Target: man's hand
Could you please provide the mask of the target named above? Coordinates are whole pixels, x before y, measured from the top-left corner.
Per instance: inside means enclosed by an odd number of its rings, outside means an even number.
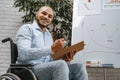
[[[57,40],[56,40],[51,47],[53,53],[54,52],[55,53],[61,49],[64,48],[64,38],[62,38]]]
[[[71,52],[65,55],[65,57],[64,55],[62,59],[66,61],[67,62],[71,62],[69,61],[73,60],[73,58],[76,53],[75,51],[71,51]]]

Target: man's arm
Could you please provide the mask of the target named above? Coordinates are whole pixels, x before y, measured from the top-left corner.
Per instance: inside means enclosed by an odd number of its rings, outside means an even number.
[[[31,48],[32,34],[32,32],[30,28],[28,27],[30,26],[22,26],[19,30],[16,36],[17,42],[18,51],[18,55],[20,60],[28,60],[35,59],[39,58],[43,56],[47,56],[51,54],[52,53],[51,48],[51,46],[42,48]]]

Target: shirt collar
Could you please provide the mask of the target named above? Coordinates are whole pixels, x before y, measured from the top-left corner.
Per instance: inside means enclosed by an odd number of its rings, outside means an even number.
[[[40,28],[36,20],[34,20],[33,24],[32,24],[36,30],[40,30],[42,32],[41,26]],[[45,32],[49,32],[48,31],[47,27]]]
[[[41,26],[40,28],[39,26],[36,20],[35,20],[32,25],[33,25],[35,29],[40,30],[42,32]]]

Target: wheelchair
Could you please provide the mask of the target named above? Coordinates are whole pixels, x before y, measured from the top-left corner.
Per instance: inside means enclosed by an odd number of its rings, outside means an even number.
[[[32,65],[28,64],[16,64],[16,62],[18,55],[17,46],[16,45],[11,38],[8,37],[8,38],[3,39],[2,42],[3,43],[10,41],[11,56],[11,63],[6,73],[0,76],[0,80],[37,80],[37,78],[32,70]]]

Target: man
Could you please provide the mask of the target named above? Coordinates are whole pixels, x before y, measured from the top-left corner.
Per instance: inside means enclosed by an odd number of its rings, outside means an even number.
[[[53,44],[53,40],[52,37],[50,33],[47,29],[46,27],[50,24],[53,19],[54,15],[52,8],[48,6],[42,6],[36,13],[36,20],[31,24],[27,24],[22,26],[18,31],[17,35],[16,35],[18,51],[18,63],[28,63],[33,65],[33,71],[34,71],[36,75],[39,80],[88,80],[86,69],[83,65],[78,63],[72,64],[67,64],[67,61],[71,61],[73,59],[74,53],[75,52],[71,52],[68,56],[67,54],[63,59],[59,60],[53,60],[52,55],[56,53],[59,50],[64,47],[64,40],[63,38],[56,40]]]

